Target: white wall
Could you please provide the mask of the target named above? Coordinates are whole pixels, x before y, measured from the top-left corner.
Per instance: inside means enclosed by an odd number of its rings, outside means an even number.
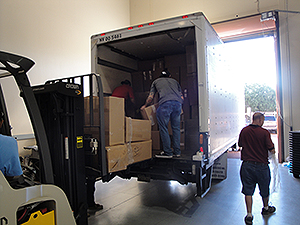
[[[40,84],[50,79],[90,73],[91,69],[90,50],[90,37],[94,34],[130,25],[130,8],[129,0],[53,0],[49,1],[39,0],[0,0],[0,50],[22,55],[32,59],[36,64],[28,73],[32,85]],[[15,85],[8,79],[2,80],[0,82],[5,89],[9,89],[11,93],[7,97],[11,123],[14,128],[12,134],[25,134],[32,133],[26,113],[23,109],[22,100],[18,97],[19,93]]]
[[[259,13],[258,12],[258,5],[257,0],[130,0],[130,12],[131,24],[135,24],[167,18],[190,13],[198,11],[203,12],[211,23],[233,19],[237,17],[242,17]],[[260,12],[278,9],[284,9],[288,4],[289,10],[300,11],[300,0],[259,0],[259,10]]]
[[[285,140],[284,145],[285,152],[284,159],[289,155],[288,143],[289,137],[289,131],[296,131],[300,130],[300,122],[299,118],[300,112],[300,103],[299,101],[300,91],[299,87],[300,83],[300,43],[299,39],[300,31],[300,14],[292,13],[279,13],[279,34],[281,57],[281,80],[282,87],[281,92],[282,100],[281,115],[283,116],[284,140]]]

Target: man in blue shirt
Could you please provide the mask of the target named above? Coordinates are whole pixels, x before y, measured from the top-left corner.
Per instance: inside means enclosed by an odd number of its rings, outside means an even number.
[[[0,134],[0,169],[4,176],[9,179],[23,174],[20,162],[17,142],[13,137]],[[1,128],[4,121],[4,113],[0,111],[0,128]]]
[[[156,155],[157,158],[172,158],[173,156],[180,157],[181,153],[180,146],[180,117],[182,106],[183,101],[183,97],[180,85],[175,79],[171,78],[171,74],[167,70],[163,70],[159,78],[153,81],[150,91],[149,95],[144,106],[140,107],[143,111],[153,100],[154,96],[158,91],[159,97],[159,106],[156,114],[161,138],[163,147],[163,151],[160,155]],[[173,136],[173,150],[172,152],[170,138],[168,130],[168,124],[170,120]]]

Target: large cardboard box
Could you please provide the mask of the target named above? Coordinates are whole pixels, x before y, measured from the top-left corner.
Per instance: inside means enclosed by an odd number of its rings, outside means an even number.
[[[137,142],[127,143],[128,155],[128,163],[131,164],[149,159],[153,158],[152,157],[152,140],[147,140],[149,141]]]
[[[129,117],[126,117],[126,123],[125,127],[126,131],[125,135],[126,137],[126,143],[130,142],[143,141],[150,140],[151,138],[151,121],[149,120],[145,120],[133,119]]]
[[[124,104],[124,100],[123,98],[111,97],[104,97],[104,109],[105,131],[105,142],[106,146],[111,146],[125,143],[125,119]]]
[[[162,149],[161,146],[160,134],[159,131],[151,131],[152,146],[153,150],[158,150]]]
[[[131,164],[142,161],[153,158],[152,157],[152,142],[153,141],[149,140],[148,141],[138,142],[129,143],[120,145],[110,146],[106,146],[108,169],[109,172],[115,172],[123,170],[125,170],[129,164]]]
[[[166,56],[164,57],[165,63],[165,67],[169,69],[170,68],[175,66],[179,66],[181,67],[186,66],[186,55],[184,54],[180,54],[178,55],[174,55]]]
[[[84,134],[91,135],[91,137],[95,138],[99,141],[101,141],[99,127],[84,127]]]
[[[152,121],[151,122],[152,128],[152,130],[158,130],[158,127],[156,115],[156,111],[159,105],[157,104],[152,105],[147,107],[143,110],[141,112],[143,119],[148,120]]]
[[[97,96],[93,96],[92,98],[92,102],[90,106],[90,97],[88,96],[84,98],[84,117],[85,119],[84,124],[87,125],[93,125],[98,126],[100,123],[100,114],[99,101],[99,97]],[[93,116],[93,120],[91,124],[91,117],[90,108],[92,104]]]
[[[121,145],[109,146],[106,147],[107,156],[108,170],[110,172],[114,172],[124,170],[127,168],[128,162],[128,155],[127,146],[124,144]]]

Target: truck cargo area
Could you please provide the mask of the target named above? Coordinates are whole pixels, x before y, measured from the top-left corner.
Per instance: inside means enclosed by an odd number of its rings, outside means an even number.
[[[155,79],[159,77],[162,70],[166,68],[169,70],[173,78],[179,82],[185,95],[185,101],[183,107],[183,113],[181,117],[181,146],[183,158],[189,160],[193,154],[197,151],[197,146],[188,146],[194,144],[188,139],[193,138],[193,134],[198,132],[198,123],[197,83],[196,72],[193,67],[196,67],[196,57],[194,48],[195,40],[195,32],[194,28],[185,28],[144,35],[97,46],[99,55],[97,59],[99,70],[104,72],[100,75],[104,84],[109,84],[103,88],[105,94],[110,95],[113,89],[120,84],[122,80],[127,79],[131,81],[135,96],[136,102],[136,110],[131,113],[132,118],[142,119],[142,115],[139,112],[139,108],[144,104],[149,92],[151,84]],[[153,156],[161,151],[160,140],[157,124],[152,125]],[[190,128],[186,129],[187,125]],[[187,141],[184,140],[187,136]],[[157,98],[154,102],[156,104]]]
[[[196,183],[198,187],[198,194],[202,196],[209,190],[212,177],[212,168],[216,160],[220,158],[236,141],[243,117],[243,109],[239,105],[243,95],[240,88],[233,85],[232,78],[227,72],[222,53],[222,42],[202,13],[198,13],[187,16],[174,18],[95,35],[91,37],[92,51],[92,71],[100,75],[103,85],[104,96],[110,96],[115,88],[125,79],[131,81],[135,97],[135,109],[127,112],[128,116],[134,119],[146,119],[139,109],[143,105],[149,93],[152,82],[160,76],[162,70],[168,69],[174,79],[180,83],[184,97],[183,110],[180,127],[181,135],[181,158],[161,159],[155,157],[162,149],[158,126],[155,120],[155,114],[150,118],[151,124],[152,157],[146,160],[126,165],[126,169],[107,174],[101,180],[110,180],[112,176],[117,175],[124,178],[136,177],[140,180],[148,181],[152,179],[169,180],[175,180],[183,184]],[[159,98],[155,97],[152,107],[154,108]],[[172,132],[170,128],[169,133],[172,138]]]

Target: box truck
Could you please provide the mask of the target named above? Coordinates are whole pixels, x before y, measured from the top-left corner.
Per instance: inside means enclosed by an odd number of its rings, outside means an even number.
[[[31,121],[38,149],[34,148],[38,155],[33,154],[21,162],[26,186],[14,192],[0,173],[0,182],[3,187],[11,192],[8,196],[12,196],[18,192],[20,201],[15,201],[14,210],[2,204],[0,208],[4,210],[3,221],[14,220],[16,215],[24,219],[24,212],[37,206],[33,198],[28,198],[28,190],[39,204],[47,203],[47,209],[51,213],[50,220],[57,214],[56,220],[58,224],[81,224],[87,224],[86,196],[82,194],[86,190],[85,181],[98,179],[107,182],[117,176],[127,179],[135,177],[142,181],[158,180],[175,180],[182,184],[195,183],[197,187],[197,195],[202,197],[210,190],[212,178],[226,178],[226,151],[237,142],[238,134],[244,123],[244,103],[243,87],[236,85],[240,78],[229,72],[224,56],[223,44],[202,12],[174,18],[142,24],[110,32],[97,34],[91,37],[92,74],[49,80],[45,84],[31,87],[26,73],[34,65],[33,61],[24,57],[0,51],[0,78],[13,77],[19,88]],[[136,110],[132,119],[124,116],[124,99],[110,97],[114,88],[126,79],[132,82],[137,108],[143,105],[149,92],[152,81],[156,79],[166,67],[174,78],[179,82],[182,88],[184,97],[183,110],[181,117],[181,157],[168,159],[156,158],[161,148],[158,127],[155,121],[155,111],[157,104],[150,106],[144,113],[144,117]],[[0,110],[8,115],[2,90],[0,86]],[[1,133],[11,135],[9,122],[7,116]],[[39,211],[32,211],[27,215],[33,215]],[[26,187],[33,182],[36,187]],[[215,164],[216,175],[212,173]],[[38,184],[54,184],[60,188],[49,185]],[[49,194],[44,198],[44,192]]]
[[[141,24],[108,32],[96,34],[91,37],[91,56],[92,72],[101,76],[103,96],[108,96],[112,94],[113,89],[126,79],[132,82],[136,103],[135,119],[142,119],[137,109],[144,104],[150,89],[151,83],[160,76],[161,71],[167,68],[171,74],[181,85],[184,97],[183,110],[181,117],[181,150],[182,154],[180,158],[164,159],[154,157],[160,150],[159,131],[152,120],[152,149],[151,156],[144,160],[137,162],[129,162],[122,170],[112,173],[108,170],[107,157],[108,149],[102,153],[100,172],[103,181],[108,181],[117,175],[123,178],[137,177],[139,180],[148,181],[152,179],[175,180],[183,184],[196,183],[198,195],[203,196],[210,190],[214,162],[226,153],[237,141],[238,135],[244,123],[244,97],[243,86],[236,85],[239,81],[240,77],[230,72],[226,60],[223,43],[203,13],[196,13],[168,19]],[[152,109],[155,118],[155,107],[153,104]],[[101,106],[101,100],[97,103]]]

